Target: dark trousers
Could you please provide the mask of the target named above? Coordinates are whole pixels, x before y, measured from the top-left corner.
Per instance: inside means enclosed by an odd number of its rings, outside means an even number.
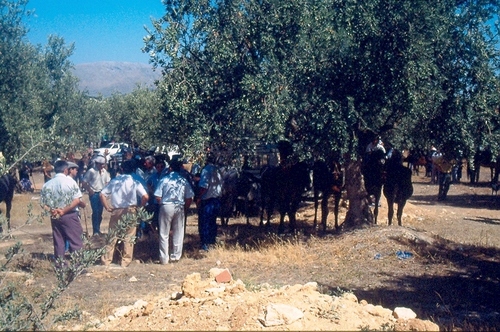
[[[73,252],[82,248],[83,246],[82,237],[83,233],[83,229],[81,225],[79,217],[77,212],[73,212],[62,216],[58,219],[51,219],[51,224],[52,228],[54,251],[54,255],[56,259],[59,257],[63,258],[65,253],[65,242],[68,241],[69,245],[69,251]]]
[[[100,226],[102,222],[103,207],[102,203],[100,199],[100,192],[95,192],[93,195],[89,196],[90,203],[92,210],[92,219],[93,235],[101,233],[100,230]]]
[[[445,200],[450,187],[451,179],[451,174],[449,173],[444,173],[440,172],[439,175],[438,181],[439,185],[438,200]]]
[[[200,237],[201,242],[202,246],[205,245],[215,244],[216,240],[217,230],[217,223],[216,221],[220,211],[220,200],[217,198],[212,198],[201,201],[201,205],[198,212],[198,225]]]

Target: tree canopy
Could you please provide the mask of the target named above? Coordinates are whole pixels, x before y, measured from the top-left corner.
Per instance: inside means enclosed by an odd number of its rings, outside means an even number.
[[[165,131],[176,129],[182,132],[178,142],[188,141],[196,131],[205,143],[238,153],[247,148],[244,138],[251,137],[270,142],[284,138],[291,141],[302,156],[308,157],[312,151],[323,157],[334,151],[345,157],[347,163],[354,163],[352,178],[359,172],[359,159],[370,135],[379,134],[397,148],[429,148],[432,143],[448,154],[470,155],[481,145],[497,150],[498,120],[498,0],[478,1],[343,0],[331,1],[227,0],[211,1],[169,0],[164,2],[167,13],[160,19],[155,20],[145,39],[145,51],[150,53],[154,64],[163,69],[163,79],[159,87],[162,98],[162,112],[168,124]]]
[[[201,1],[165,1],[166,15],[155,22],[146,39],[145,50],[151,53],[154,65],[164,68],[164,79],[161,86],[164,104],[163,112],[176,127],[190,126],[205,133],[205,138],[213,144],[238,144],[243,136],[256,136],[265,140],[288,138],[301,145],[327,151],[333,149],[351,153],[356,151],[359,131],[369,130],[386,135],[396,144],[410,147],[417,144],[414,139],[468,152],[482,141],[489,141],[496,128],[498,35],[495,21],[498,8],[497,1],[373,1],[243,1],[239,0]],[[477,122],[483,122],[481,135],[472,134],[471,128],[478,129]]]

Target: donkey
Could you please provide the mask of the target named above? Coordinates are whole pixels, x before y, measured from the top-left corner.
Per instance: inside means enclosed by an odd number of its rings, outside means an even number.
[[[12,202],[17,181],[11,174],[6,174],[0,177],[0,202],[4,201],[6,205],[6,211],[7,225],[9,231],[10,229],[10,214],[12,206]],[[3,226],[4,225],[0,224],[0,233],[4,232],[3,231]]]

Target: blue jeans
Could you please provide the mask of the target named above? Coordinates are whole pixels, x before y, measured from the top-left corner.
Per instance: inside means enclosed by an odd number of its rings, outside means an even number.
[[[220,200],[217,198],[211,198],[206,200],[202,200],[201,205],[199,209],[198,222],[198,227],[202,246],[216,243],[217,227],[217,223],[216,221],[220,211]]]
[[[102,233],[100,231],[100,226],[102,221],[103,207],[102,203],[100,200],[100,196],[99,198],[100,193],[94,193],[93,195],[89,196],[90,203],[92,211],[92,219],[93,235]]]

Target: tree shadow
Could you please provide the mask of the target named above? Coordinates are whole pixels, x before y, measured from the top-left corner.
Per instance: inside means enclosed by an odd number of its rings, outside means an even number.
[[[433,321],[438,324],[441,330],[454,330],[458,327],[469,330],[494,330],[500,326],[500,303],[497,298],[500,293],[500,264],[497,260],[500,254],[500,249],[459,244],[439,238],[433,244],[412,241],[406,238],[398,238],[391,239],[411,249],[414,254],[408,261],[411,265],[411,260],[421,260],[417,264],[426,265],[438,264],[449,267],[439,275],[429,274],[424,274],[420,276],[397,276],[393,274],[383,273],[379,274],[389,280],[383,287],[367,289],[357,289],[352,292],[360,299],[365,299],[370,303],[379,304],[388,308],[394,308],[400,306],[409,306],[417,313],[417,317]],[[333,293],[338,289],[338,285],[329,284],[320,286]]]
[[[464,220],[474,221],[475,222],[487,224],[494,225],[500,225],[500,219],[496,219],[481,217],[465,217]]]
[[[413,195],[409,200],[413,205],[420,206],[439,205],[446,206],[461,207],[470,209],[487,210],[500,210],[500,197],[490,195],[480,194],[472,194],[454,195],[449,193],[445,201],[437,201],[437,187],[436,189],[436,195]]]

